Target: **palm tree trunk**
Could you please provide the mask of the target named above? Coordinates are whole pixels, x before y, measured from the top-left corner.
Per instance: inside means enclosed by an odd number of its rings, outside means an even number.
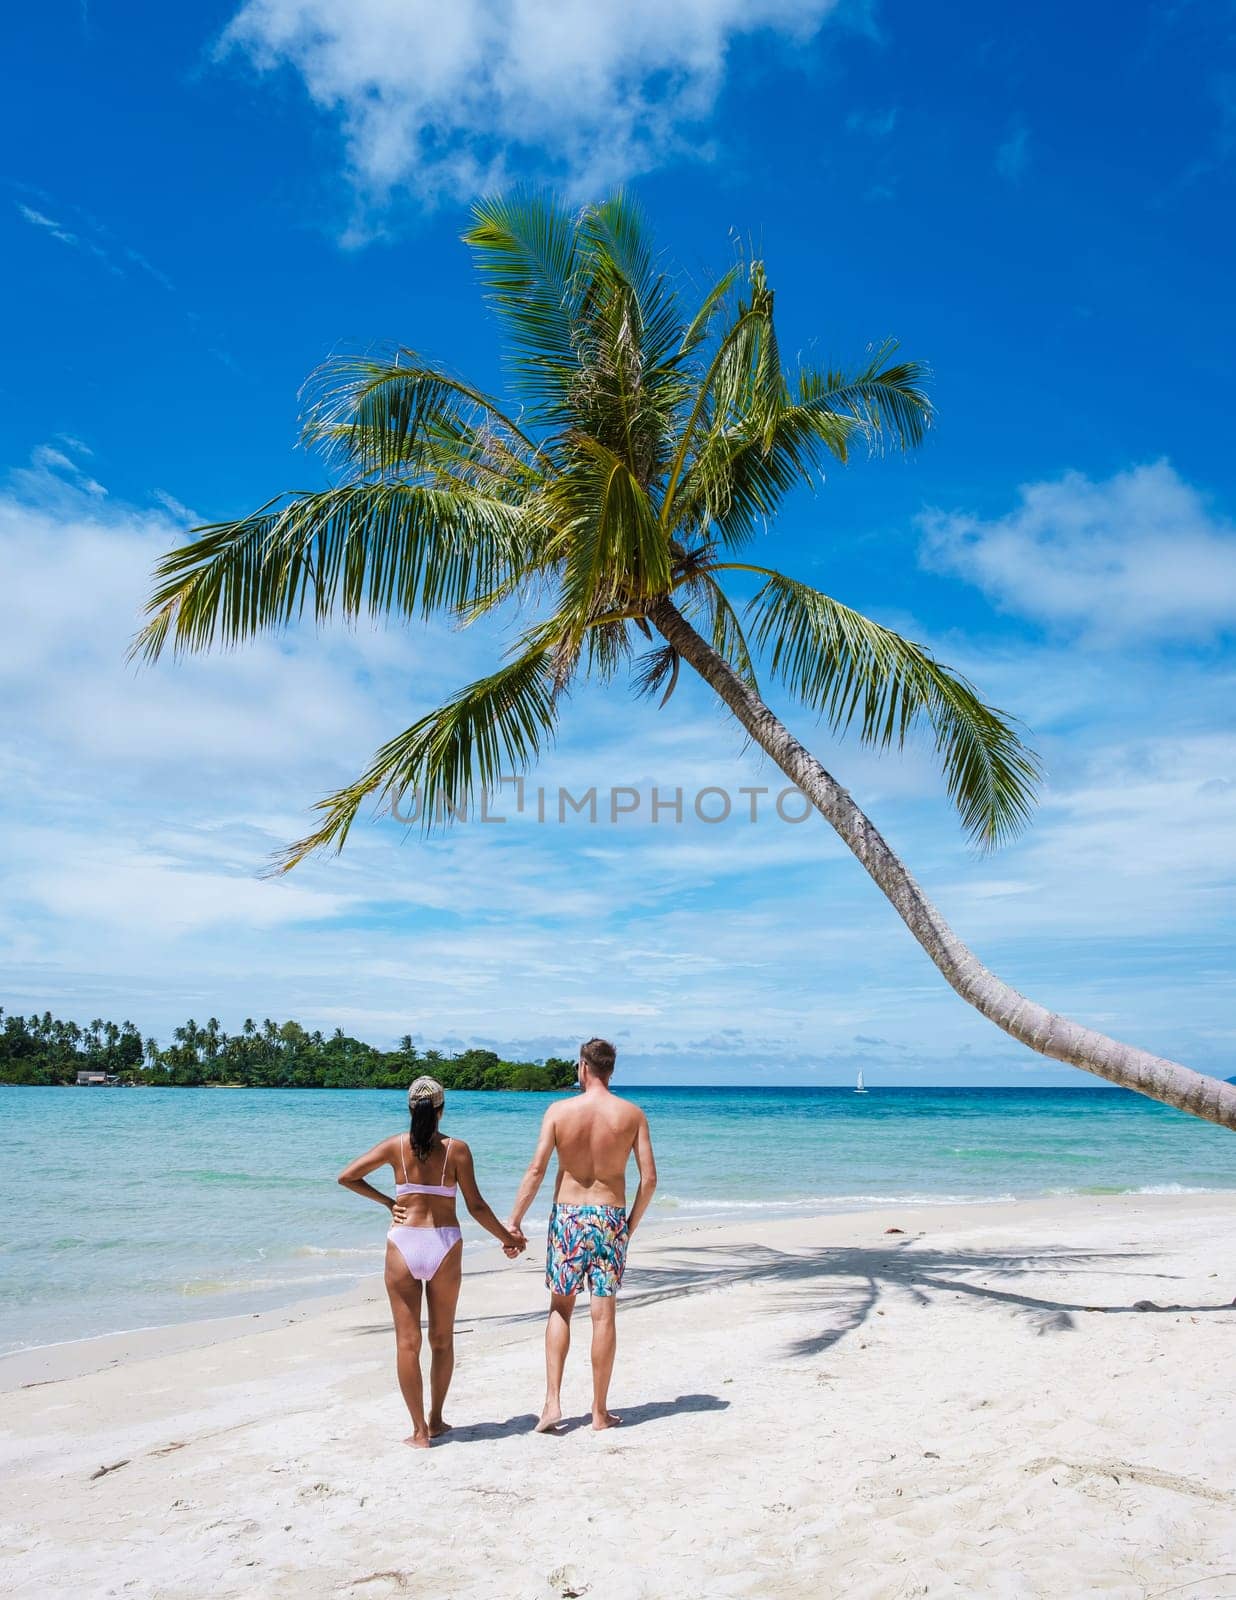
[[[987,969],[948,926],[882,836],[849,795],[693,627],[667,597],[651,604],[647,614],[666,639],[714,690],[753,739],[826,818],[881,890],[947,981],[961,997],[1008,1034],[1039,1053],[1070,1064],[1199,1117],[1236,1130],[1236,1086],[1118,1041],[1052,1012],[1017,992]]]

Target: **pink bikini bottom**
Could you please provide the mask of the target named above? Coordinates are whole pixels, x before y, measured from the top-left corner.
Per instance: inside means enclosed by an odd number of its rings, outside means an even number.
[[[399,1252],[413,1277],[424,1282],[431,1280],[450,1250],[462,1240],[460,1227],[406,1226],[392,1226],[386,1236]]]

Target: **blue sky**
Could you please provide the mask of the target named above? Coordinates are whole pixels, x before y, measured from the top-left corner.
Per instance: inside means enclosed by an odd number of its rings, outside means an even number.
[[[161,1035],[185,1016],[292,1015],[380,1040],[403,1034],[546,1054],[595,1031],[617,1037],[633,1079],[844,1081],[861,1061],[875,1082],[1087,1082],[1012,1045],[957,1002],[823,823],[464,827],[425,846],[385,821],[361,829],[350,852],[274,883],[257,876],[271,850],[303,831],[309,802],[361,768],[372,748],[493,659],[500,641],[478,635],[300,634],[233,656],[137,673],[122,664],[153,560],[193,522],[236,514],[321,472],[295,451],[297,386],[331,349],[399,338],[494,387],[502,383],[498,343],[458,237],[476,192],[515,181],[551,182],[578,199],[629,182],[689,282],[729,263],[733,234],[756,242],[777,292],[782,349],[851,358],[890,333],[931,366],[939,427],[915,459],[860,461],[792,504],[760,555],[925,642],[1028,724],[1050,774],[1035,826],[1018,844],[983,859],[966,849],[924,744],[884,760],[833,741],[793,707],[781,707],[877,820],[952,922],[1001,974],[1055,1008],[1209,1071],[1232,1072],[1236,498],[1231,446],[1233,178],[1236,173],[1236,8],[1223,4],[900,7],[807,0],[545,3],[282,0],[165,9],[84,3],[45,6],[10,44],[0,236],[8,313],[0,378],[0,534],[6,575],[0,940],[9,1008],[128,1017]],[[666,711],[579,693],[541,781],[667,787],[770,782],[700,689],[686,683]]]

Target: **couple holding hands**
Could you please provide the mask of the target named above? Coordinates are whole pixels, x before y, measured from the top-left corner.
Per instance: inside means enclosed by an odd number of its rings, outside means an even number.
[[[387,1207],[393,1215],[386,1250],[385,1280],[394,1318],[399,1386],[412,1420],[411,1446],[423,1448],[450,1429],[442,1413],[454,1366],[454,1324],[462,1277],[462,1238],[455,1205],[460,1193],[472,1219],[499,1240],[508,1258],[515,1259],[528,1245],[521,1226],[556,1152],[558,1163],[548,1234],[546,1282],[551,1298],[545,1336],[546,1397],[535,1431],[552,1432],[563,1424],[560,1393],[576,1296],[587,1285],[592,1322],[593,1428],[606,1429],[621,1421],[607,1407],[616,1346],[616,1296],[623,1277],[628,1243],[652,1198],[657,1179],[648,1121],[640,1109],[609,1091],[617,1053],[608,1041],[593,1038],[579,1048],[578,1097],[550,1105],[506,1227],[481,1196],[469,1145],[440,1130],[446,1092],[435,1079],[420,1076],[409,1088],[410,1131],[382,1141],[340,1173],[338,1183]],[[426,1301],[430,1355],[430,1406],[426,1414],[421,1366],[422,1301]],[[368,1174],[388,1164],[395,1174],[395,1196],[388,1196],[367,1182]],[[640,1181],[630,1210],[626,1206],[626,1166],[634,1153]]]

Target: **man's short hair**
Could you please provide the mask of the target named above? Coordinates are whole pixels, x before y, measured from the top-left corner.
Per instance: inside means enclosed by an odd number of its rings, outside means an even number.
[[[579,1055],[590,1071],[601,1077],[608,1079],[614,1069],[616,1058],[616,1050],[613,1044],[602,1038],[592,1038],[581,1045]]]

